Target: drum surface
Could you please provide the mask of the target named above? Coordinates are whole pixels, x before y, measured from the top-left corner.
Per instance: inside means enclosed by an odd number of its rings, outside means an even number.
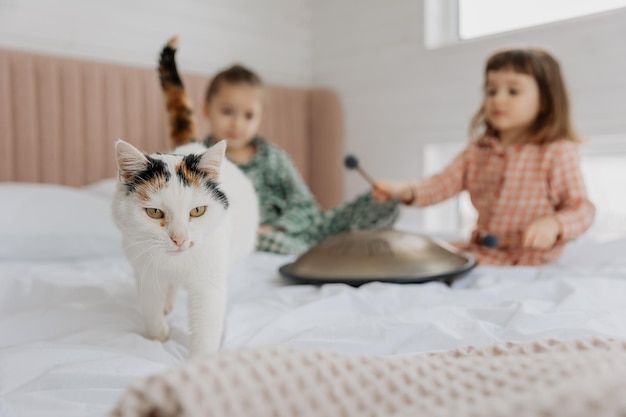
[[[449,282],[475,267],[476,263],[475,257],[464,253],[445,242],[418,234],[396,230],[379,230],[375,231],[354,231],[333,236],[313,247],[303,254],[294,262],[281,266],[279,271],[285,278],[301,283],[319,284],[328,283],[344,283],[357,286],[372,281],[403,283],[420,283],[438,280]]]

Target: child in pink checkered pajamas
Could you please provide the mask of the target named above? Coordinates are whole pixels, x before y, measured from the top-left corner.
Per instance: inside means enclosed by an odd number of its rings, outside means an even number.
[[[497,52],[488,59],[485,70],[484,98],[481,106],[471,123],[473,141],[440,174],[415,182],[377,181],[373,190],[373,197],[379,201],[397,199],[408,205],[423,207],[439,203],[467,189],[478,214],[477,224],[469,242],[459,245],[462,249],[475,255],[480,264],[503,265],[538,265],[557,259],[566,243],[576,239],[592,225],[596,209],[588,199],[580,168],[577,146],[579,140],[571,125],[567,91],[558,63],[548,52],[537,49],[511,49]]]

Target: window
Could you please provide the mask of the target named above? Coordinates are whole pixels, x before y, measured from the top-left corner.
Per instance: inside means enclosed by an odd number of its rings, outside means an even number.
[[[424,35],[425,45],[429,48],[435,48],[440,46],[478,37],[587,15],[626,7],[626,0],[474,0],[424,0]]]
[[[491,34],[582,16],[619,8],[626,7],[626,0],[533,0],[513,1],[491,0],[458,0],[458,27],[460,39],[468,39]]]

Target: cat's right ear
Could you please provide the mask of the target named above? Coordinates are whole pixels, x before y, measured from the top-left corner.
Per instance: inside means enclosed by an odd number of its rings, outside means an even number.
[[[116,157],[118,169],[120,176],[126,181],[130,180],[140,173],[145,170],[149,162],[144,153],[143,153],[130,144],[120,139],[118,139],[115,145]]]
[[[221,140],[221,141],[212,146],[203,154],[199,164],[198,168],[202,170],[208,174],[210,179],[215,180],[219,179],[219,174],[223,158],[224,158],[226,147],[226,140]]]

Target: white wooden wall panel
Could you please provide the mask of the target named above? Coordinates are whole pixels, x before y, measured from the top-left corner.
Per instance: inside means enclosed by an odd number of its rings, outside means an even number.
[[[266,81],[276,84],[306,86],[311,85],[312,75],[311,49],[312,37],[312,9],[309,0],[153,0],[149,1],[133,0],[0,0],[0,46],[42,52],[150,67],[154,66],[159,48],[173,33],[181,36],[181,47],[178,55],[180,67],[191,73],[211,74],[235,62],[246,64],[261,74]]]

